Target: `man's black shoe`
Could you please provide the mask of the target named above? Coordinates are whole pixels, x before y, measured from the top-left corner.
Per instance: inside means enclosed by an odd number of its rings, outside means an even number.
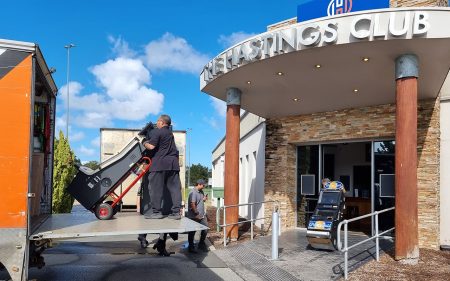
[[[138,237],[138,239],[140,242],[141,249],[142,247],[143,249],[148,247],[149,243],[146,239],[142,237]]]
[[[204,243],[200,242],[199,241],[198,248],[198,249],[204,252],[208,252],[209,250],[208,246],[203,242]]]
[[[170,219],[179,220],[181,219],[181,215],[177,213],[171,213],[173,214],[169,214],[168,217]]]
[[[194,253],[194,254],[198,253],[195,248],[194,245],[189,245],[188,248],[188,252],[190,253]]]
[[[144,217],[147,219],[161,219],[165,217],[160,213],[153,213],[147,216]]]
[[[170,256],[170,254],[166,249],[166,241],[161,239],[158,239],[157,243],[154,244],[153,249],[156,249],[158,252],[160,256]]]

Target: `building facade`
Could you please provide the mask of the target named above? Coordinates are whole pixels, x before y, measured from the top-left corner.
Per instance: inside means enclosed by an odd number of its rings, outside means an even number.
[[[241,116],[239,168],[240,180],[239,204],[254,202],[260,202],[264,201],[264,188],[265,144],[265,119],[248,112],[244,112]],[[224,187],[225,139],[224,137],[212,152],[212,187]],[[254,217],[262,217],[264,213],[264,206],[259,204],[254,207]],[[249,207],[244,206],[239,208],[239,216],[244,217],[250,217],[250,211]],[[261,225],[264,221],[256,221],[257,225]]]
[[[229,155],[238,154],[241,160],[242,142],[239,147],[234,144],[238,117],[233,111],[242,108],[265,118],[265,131],[264,200],[278,200],[281,204],[282,228],[305,227],[318,198],[321,179],[326,178],[342,181],[346,185],[347,219],[394,206],[395,211],[380,218],[380,228],[396,227],[396,258],[414,258],[420,247],[436,249],[450,245],[450,230],[446,222],[450,221],[450,190],[445,183],[450,181],[449,104],[450,32],[447,27],[450,23],[450,12],[447,1],[418,1],[390,1],[390,9],[361,11],[325,17],[297,23],[293,19],[269,27],[267,32],[245,40],[220,54],[205,66],[200,78],[201,90],[227,102],[227,131]],[[243,172],[232,170],[225,177],[225,199],[228,188],[235,192],[236,180],[231,176],[238,175],[239,193],[243,190],[242,184]],[[366,220],[353,227],[355,231],[374,232],[374,221]],[[231,169],[236,162],[233,158],[227,166]]]
[[[138,135],[140,129],[103,128],[100,128],[100,161],[103,162],[120,152],[132,139],[136,137],[140,138]],[[186,169],[185,165],[186,157],[185,159],[186,145],[186,131],[174,130],[173,132],[177,148],[179,152],[180,177],[182,188],[184,191],[186,180],[185,182]],[[137,192],[140,186],[140,181],[131,189],[123,199],[123,207],[132,207],[136,206],[136,200]],[[121,184],[121,188],[125,189],[133,180],[135,177],[131,176]]]

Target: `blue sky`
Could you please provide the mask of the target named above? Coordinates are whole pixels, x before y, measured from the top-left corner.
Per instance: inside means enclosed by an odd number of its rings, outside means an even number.
[[[303,0],[293,1],[209,1],[204,0],[192,1],[135,1],[98,0],[84,1],[31,0],[27,1],[9,1],[2,4],[1,31],[0,38],[39,43],[49,66],[57,68],[54,78],[61,92],[57,99],[57,127],[65,132],[66,108],[65,104],[66,74],[66,44],[73,43],[77,46],[71,50],[70,125],[71,145],[80,159],[86,161],[99,159],[99,127],[140,128],[149,120],[156,121],[158,114],[165,113],[172,117],[176,131],[191,128],[191,164],[200,163],[211,167],[211,151],[225,133],[225,107],[223,103],[214,100],[199,90],[199,74],[204,64],[227,47],[256,33],[264,32],[267,25],[296,16],[297,5]]]

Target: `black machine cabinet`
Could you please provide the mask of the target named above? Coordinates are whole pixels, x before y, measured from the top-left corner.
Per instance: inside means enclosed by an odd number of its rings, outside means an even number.
[[[100,168],[96,170],[92,170],[86,167],[80,167],[78,172],[73,180],[68,187],[68,192],[83,206],[87,209],[93,211],[97,205],[101,204],[112,191],[128,176],[132,169],[136,168],[136,164],[141,160],[143,153],[145,149],[138,138],[133,138],[122,150],[121,152],[100,164]]]
[[[315,210],[309,221],[307,229],[307,238],[310,245],[314,248],[331,250],[338,249],[337,244],[337,227],[342,219],[342,213],[345,203],[345,190],[343,184],[340,182],[329,182],[320,192],[319,199]]]

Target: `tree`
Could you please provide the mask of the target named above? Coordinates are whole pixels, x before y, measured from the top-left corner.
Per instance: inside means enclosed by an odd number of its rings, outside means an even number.
[[[93,170],[94,170],[98,169],[100,164],[96,161],[90,161],[83,165],[83,166],[87,167]]]
[[[61,130],[59,134],[59,139],[55,139],[53,179],[53,184],[52,207],[53,213],[70,213],[73,205],[74,199],[67,191],[67,187],[70,183],[76,174],[77,170],[74,164],[79,162],[70,147],[68,140],[64,136],[63,132]]]
[[[187,177],[190,169],[190,184],[186,178],[186,182],[189,184],[186,186],[196,185],[194,184],[198,181],[196,180],[202,179],[206,181],[208,181],[209,175],[209,171],[208,167],[204,166],[203,166],[200,164],[193,164],[195,165],[191,165],[191,167],[188,167],[188,173],[186,173],[186,175]]]

